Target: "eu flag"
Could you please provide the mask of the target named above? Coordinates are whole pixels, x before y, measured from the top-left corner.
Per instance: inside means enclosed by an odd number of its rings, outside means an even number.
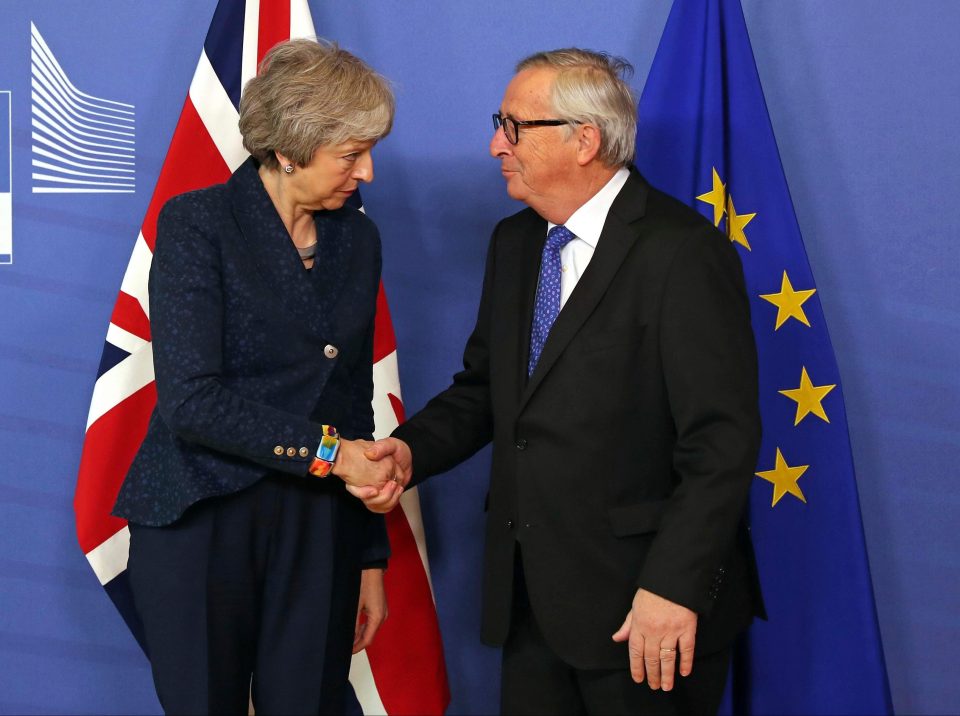
[[[640,102],[636,164],[652,184],[699,209],[739,248],[751,300],[752,320],[760,358],[760,386],[764,436],[750,502],[750,519],[769,621],[752,626],[737,657],[733,683],[733,705],[736,713],[790,714],[888,713],[892,711],[864,540],[840,379],[818,294],[800,234],[767,111],[739,0],[675,0]]]

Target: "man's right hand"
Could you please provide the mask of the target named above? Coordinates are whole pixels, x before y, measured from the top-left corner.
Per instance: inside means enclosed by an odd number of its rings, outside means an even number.
[[[347,485],[348,491],[363,501],[366,507],[376,513],[386,513],[395,508],[406,486],[412,477],[412,453],[408,445],[400,439],[390,437],[367,445],[363,454],[366,459],[378,465],[387,463],[391,464],[393,472],[391,479],[377,490],[370,487]]]

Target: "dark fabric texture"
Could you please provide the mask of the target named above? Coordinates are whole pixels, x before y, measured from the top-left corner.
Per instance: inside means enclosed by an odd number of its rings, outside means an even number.
[[[252,674],[253,699],[257,714],[340,714],[353,699],[347,683],[360,580],[359,554],[362,543],[362,522],[338,519],[329,486],[320,482],[296,481],[280,475],[266,478],[244,491],[194,505],[174,524],[162,527],[131,525],[130,577],[143,623],[158,695],[165,712],[173,714],[246,714]]]
[[[139,524],[158,526],[171,523],[198,500],[242,490],[273,470],[310,480],[307,468],[321,439],[321,423],[333,424],[345,438],[372,438],[372,365],[374,318],[381,264],[379,235],[372,221],[353,207],[316,214],[318,245],[315,267],[306,271],[261,181],[251,158],[226,183],[172,198],[161,211],[149,285],[157,402],[146,436],[122,486],[113,514]],[[381,545],[367,556],[372,561],[387,556],[382,518],[370,516]],[[337,349],[335,358],[324,354],[327,345]],[[344,499],[351,499],[340,484]]]
[[[373,437],[372,372],[374,319],[381,264],[378,230],[363,214],[352,208],[316,213],[318,252],[313,268],[307,272],[260,179],[254,160],[249,160],[225,184],[175,197],[161,211],[149,286],[157,403],[144,440],[122,486],[114,512],[131,523],[130,578],[161,700],[168,713],[246,713],[251,677],[259,713],[343,713],[361,566],[386,561],[389,549],[384,519],[366,510],[335,475],[320,480],[306,471],[327,423],[349,439]]]
[[[410,444],[414,458],[414,483],[450,468],[493,440],[493,452],[486,533],[482,635],[487,644],[504,644],[510,623],[514,551],[520,543],[533,612],[550,647],[567,663],[579,669],[617,669],[627,662],[627,646],[611,642],[639,586],[699,613],[697,647],[702,654],[726,648],[755,615],[764,613],[750,539],[742,520],[760,443],[756,355],[741,265],[731,242],[695,211],[649,186],[635,168],[610,209],[594,256],[552,328],[533,375],[526,376],[531,321],[540,258],[546,235],[546,222],[529,208],[499,223],[490,242],[477,322],[464,350],[464,368],[449,387],[393,433]]]
[[[685,677],[675,675],[674,688],[669,691],[651,690],[646,683],[638,684],[633,681],[627,664],[618,669],[581,670],[568,665],[548,645],[531,610],[522,570],[518,559],[514,585],[514,600],[509,634],[503,648],[502,667],[501,714],[508,716],[532,714],[574,716],[578,714],[602,716],[681,715],[704,716],[718,711],[727,681],[731,652],[730,648],[696,657],[691,675]]]

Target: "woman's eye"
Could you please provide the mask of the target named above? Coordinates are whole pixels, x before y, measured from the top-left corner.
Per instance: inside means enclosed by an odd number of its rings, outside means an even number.
[[[356,153],[350,153],[352,154],[345,155],[344,158],[348,161],[352,162],[356,161],[359,155]]]

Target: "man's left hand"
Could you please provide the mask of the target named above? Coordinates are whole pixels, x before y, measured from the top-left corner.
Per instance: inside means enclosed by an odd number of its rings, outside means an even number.
[[[619,642],[628,641],[631,674],[635,682],[641,683],[646,679],[650,688],[668,691],[673,688],[677,659],[679,650],[679,672],[683,677],[692,673],[697,623],[697,614],[689,609],[643,589],[639,589],[634,598],[632,607],[620,629],[613,636],[613,640]]]

